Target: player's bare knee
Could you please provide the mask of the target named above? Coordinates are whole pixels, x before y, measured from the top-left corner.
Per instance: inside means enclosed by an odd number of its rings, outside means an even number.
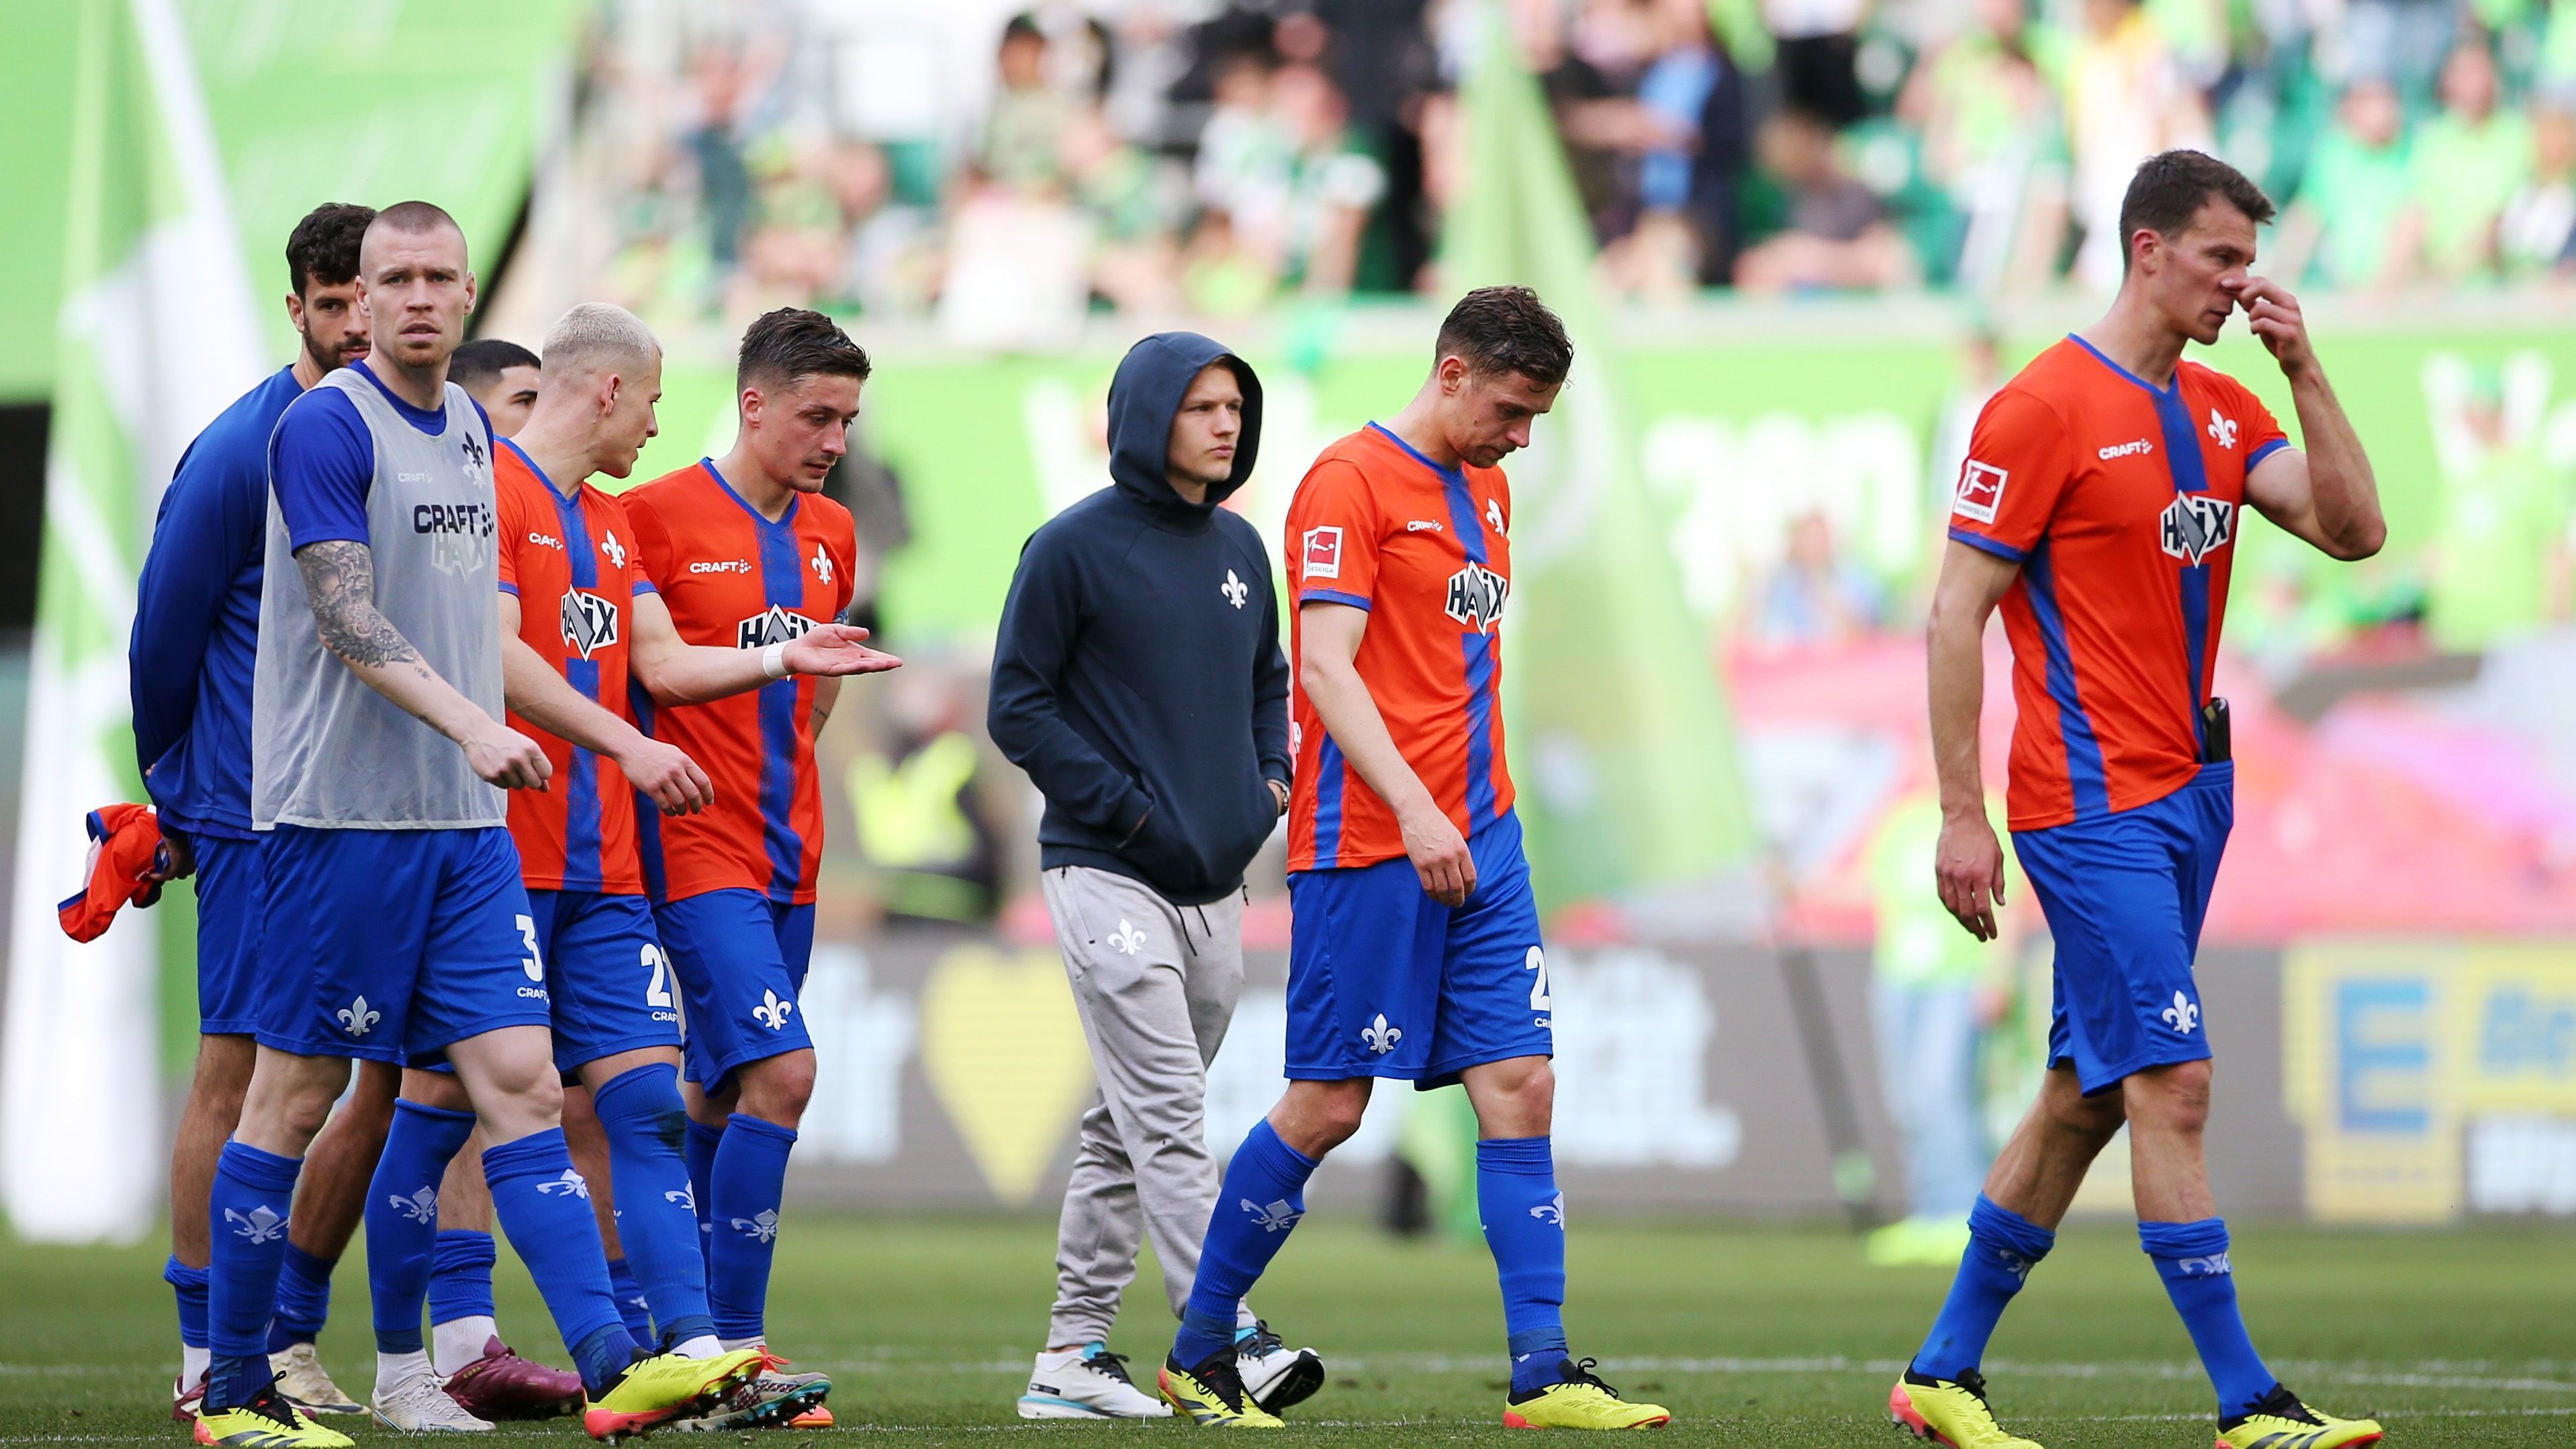
[[[1310,1157],[1319,1157],[1346,1141],[1359,1130],[1370,1096],[1371,1081],[1361,1079],[1339,1082],[1293,1081],[1269,1118],[1274,1130],[1288,1146]]]
[[[191,1093],[211,1106],[228,1106],[227,1115],[237,1116],[256,1064],[256,1040],[246,1035],[215,1034],[201,1036]]]
[[[2134,1074],[2122,1086],[2128,1114],[2144,1130],[2197,1136],[2204,1128],[2209,1113],[2211,1064],[2203,1060],[2161,1067]]]
[[[734,1110],[791,1129],[797,1126],[811,1099],[815,1083],[815,1054],[809,1050],[799,1050],[747,1065],[736,1072],[740,1093]]]

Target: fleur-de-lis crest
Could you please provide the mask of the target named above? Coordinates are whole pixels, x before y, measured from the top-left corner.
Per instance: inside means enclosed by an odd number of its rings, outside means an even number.
[[[620,568],[625,566],[627,558],[627,550],[615,536],[612,530],[604,533],[600,547],[602,552],[611,559],[613,565]]]
[[[665,1191],[662,1195],[665,1201],[682,1207],[694,1214],[697,1206],[694,1200],[693,1184],[684,1183],[680,1188]]]
[[[434,1186],[424,1186],[409,1197],[389,1194],[388,1201],[411,1221],[417,1223],[429,1223],[435,1221],[439,1196]]]
[[[1384,1014],[1380,1012],[1371,1025],[1363,1029],[1361,1033],[1365,1045],[1374,1053],[1382,1055],[1392,1051],[1404,1035],[1402,1029],[1389,1024]]]
[[[809,562],[820,580],[827,585],[832,582],[834,571],[833,563],[822,545],[818,543],[814,554]]]
[[[755,1020],[766,1026],[774,1032],[782,1030],[795,1008],[793,1001],[780,998],[773,990],[764,989],[763,1002],[751,1010]]]
[[[1565,1226],[1563,1193],[1559,1192],[1549,1202],[1531,1207],[1528,1211],[1533,1218],[1561,1229]]]
[[[1498,499],[1489,499],[1486,510],[1486,520],[1497,535],[1506,534],[1505,520]]]
[[[2223,449],[2235,449],[2239,425],[2233,420],[2223,417],[2216,408],[2212,408],[2207,432]]]
[[[256,1245],[277,1240],[285,1233],[287,1225],[286,1217],[267,1205],[256,1205],[247,1215],[235,1209],[226,1209],[224,1215],[228,1223],[236,1224],[235,1234]]]
[[[738,1217],[730,1219],[730,1227],[764,1244],[774,1240],[778,1232],[779,1216],[775,1210],[765,1209],[748,1219]]]
[[[2161,1013],[2162,1018],[2179,1034],[2187,1035],[2194,1031],[2202,1010],[2181,991],[2177,990],[2173,998],[2173,1004]]]
[[[336,1018],[351,1036],[363,1036],[382,1019],[380,1012],[371,1009],[365,997],[361,995],[354,999],[351,1005],[336,1012]]]
[[[1242,581],[1234,570],[1229,568],[1226,573],[1225,581],[1221,588],[1221,593],[1233,607],[1239,610],[1245,607],[1249,592],[1248,586]]]
[[[586,1181],[576,1169],[567,1168],[558,1178],[538,1185],[540,1194],[573,1196],[587,1201],[590,1197],[590,1191]]]
[[[1248,1199],[1240,1199],[1239,1204],[1266,1233],[1278,1233],[1290,1229],[1302,1215],[1302,1211],[1283,1199],[1276,1200],[1265,1206]]]
[[[1136,955],[1147,942],[1146,936],[1128,921],[1121,918],[1118,930],[1109,936],[1109,943],[1123,954]]]

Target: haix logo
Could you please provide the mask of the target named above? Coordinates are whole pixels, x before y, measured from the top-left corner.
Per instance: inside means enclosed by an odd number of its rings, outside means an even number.
[[[1564,1209],[1564,1196],[1560,1190],[1548,1203],[1535,1206],[1527,1210],[1530,1216],[1544,1223],[1561,1229],[1565,1226]]]
[[[283,1236],[287,1228],[287,1219],[269,1205],[257,1205],[246,1215],[235,1209],[226,1209],[224,1215],[226,1221],[237,1225],[235,1235],[246,1239],[253,1244],[261,1244],[274,1241]]]
[[[1445,613],[1459,624],[1489,632],[1499,623],[1509,591],[1509,580],[1479,563],[1472,562],[1449,579]]]
[[[437,1215],[438,1195],[434,1186],[424,1186],[409,1197],[388,1194],[388,1202],[410,1221],[419,1224],[433,1223]]]
[[[730,1219],[730,1225],[734,1230],[765,1244],[774,1241],[778,1233],[779,1215],[775,1209],[764,1209],[749,1219],[738,1217]]]
[[[2148,455],[2153,452],[2152,442],[2144,437],[2132,441],[2097,449],[2097,457],[2104,462],[2124,457]]]
[[[2205,1256],[2178,1259],[2177,1264],[2183,1276],[2232,1276],[2232,1265],[2227,1251]]]
[[[586,1181],[576,1169],[566,1168],[558,1178],[538,1184],[537,1190],[543,1195],[565,1196],[578,1198],[585,1201],[589,1200],[591,1195]]]
[[[685,1183],[679,1188],[665,1191],[662,1195],[666,1202],[682,1207],[694,1215],[696,1208],[692,1184]]]
[[[1248,587],[1238,576],[1234,569],[1229,568],[1220,590],[1223,597],[1235,608],[1239,610],[1245,607],[1249,592]]]
[[[335,1014],[336,1018],[351,1036],[362,1037],[381,1020],[381,1013],[370,1008],[365,996],[357,996],[350,1006],[339,1010]]]
[[[2178,989],[2173,996],[2173,1004],[2161,1012],[2161,1017],[2179,1034],[2187,1035],[2194,1031],[2202,1010]]]
[[[746,560],[723,560],[719,561],[695,561],[689,564],[688,572],[695,575],[737,573],[746,574],[751,572],[750,564]]]
[[[1239,1206],[1253,1217],[1255,1224],[1268,1233],[1278,1233],[1291,1229],[1304,1213],[1284,1199],[1276,1200],[1266,1206],[1258,1204],[1249,1199],[1239,1199]]]
[[[1390,1026],[1384,1013],[1378,1013],[1371,1026],[1364,1028],[1361,1033],[1364,1043],[1375,1054],[1383,1055],[1393,1050],[1404,1034],[1401,1028]]]
[[[627,551],[612,531],[604,533],[600,547],[600,551],[609,558],[615,567],[624,568],[627,561]]]
[[[2179,494],[2160,517],[2162,550],[2194,567],[2202,563],[2206,557],[2231,543],[2236,506],[2226,500],[2199,494]]]
[[[562,597],[560,609],[562,636],[566,645],[584,659],[591,659],[597,651],[619,643],[619,611],[612,600],[594,593],[573,589]]]
[[[834,575],[834,566],[822,544],[818,542],[812,558],[807,561],[822,583],[828,586],[832,582]]]
[[[1148,938],[1128,921],[1122,918],[1119,923],[1119,929],[1108,938],[1109,944],[1123,954],[1132,956],[1137,954],[1147,942]]]
[[[1504,517],[1498,499],[1489,499],[1485,511],[1486,521],[1496,535],[1505,535],[1507,531]]]
[[[773,990],[765,989],[762,1003],[751,1010],[754,1019],[774,1032],[781,1031],[795,1009],[794,1001],[781,998]]]
[[[2214,406],[2210,413],[2210,420],[2207,432],[2222,448],[2230,450],[2235,449],[2239,428],[2238,423],[2221,415]]]
[[[564,547],[561,540],[549,534],[532,531],[525,536],[527,542],[533,545],[560,550]]]
[[[764,648],[770,644],[788,642],[801,637],[815,628],[815,621],[781,606],[773,605],[763,613],[741,620],[738,625],[737,642],[739,648],[747,649]]]

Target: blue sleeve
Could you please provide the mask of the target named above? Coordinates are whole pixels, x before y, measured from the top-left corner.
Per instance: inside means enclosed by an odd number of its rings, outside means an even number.
[[[316,387],[297,400],[283,416],[269,445],[268,476],[295,550],[317,542],[341,540],[367,542],[366,505],[375,467],[372,440],[352,401],[335,387]]]
[[[265,475],[259,442],[244,438],[203,436],[187,450],[164,497],[140,578],[129,650],[131,698],[138,764],[144,774],[184,738],[192,726],[206,649],[223,601],[243,563],[264,543]]]

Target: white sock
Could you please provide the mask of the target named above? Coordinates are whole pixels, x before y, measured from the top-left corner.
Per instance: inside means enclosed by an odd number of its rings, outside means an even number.
[[[721,1351],[728,1353],[748,1349],[765,1347],[764,1341],[757,1337],[720,1340]]]
[[[727,1350],[713,1335],[702,1334],[677,1344],[670,1352],[680,1357],[695,1360],[716,1357]]]
[[[488,1341],[497,1336],[497,1325],[490,1315],[471,1315],[432,1325],[431,1333],[431,1359],[441,1378],[451,1377],[482,1357]]]
[[[433,1370],[428,1356],[423,1352],[385,1353],[380,1351],[377,1355],[378,1361],[375,1394],[381,1397],[412,1378],[430,1376]]]
[[[179,1380],[182,1391],[193,1388],[207,1375],[210,1364],[210,1348],[183,1345],[181,1374]]]

